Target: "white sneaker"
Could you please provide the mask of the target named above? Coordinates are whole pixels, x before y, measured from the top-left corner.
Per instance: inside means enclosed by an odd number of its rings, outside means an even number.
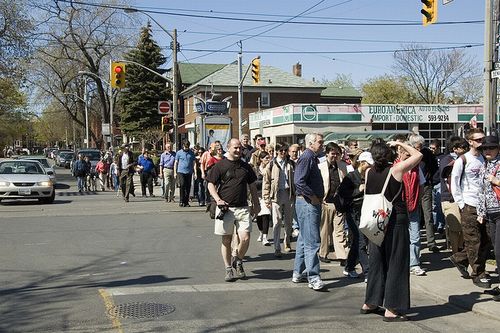
[[[323,281],[322,280],[318,278],[319,279],[312,281],[314,282],[309,282],[308,287],[316,291],[322,290],[325,286]]]
[[[306,276],[302,274],[297,275],[294,273],[292,277],[292,281],[293,283],[297,283],[306,282],[307,280]]]
[[[263,235],[262,240],[262,244],[265,246],[270,246],[271,244],[267,239],[266,235]]]
[[[420,268],[422,267],[419,266],[414,266],[410,268],[410,273],[415,275],[418,276],[424,276],[426,275],[426,271]]]
[[[257,239],[258,242],[261,242],[263,238],[263,234],[261,233],[260,233]]]
[[[292,237],[298,237],[300,232],[299,229],[294,229],[292,232]]]
[[[359,276],[359,275],[355,270],[349,271],[343,270],[343,275],[350,278],[358,278]]]

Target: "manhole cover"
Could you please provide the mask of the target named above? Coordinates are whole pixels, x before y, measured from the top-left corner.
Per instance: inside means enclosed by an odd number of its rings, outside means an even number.
[[[151,303],[145,303],[138,302],[132,303],[119,304],[113,307],[109,310],[109,314],[113,317],[128,318],[152,318],[161,316],[169,314],[175,311],[175,307],[169,304]]]

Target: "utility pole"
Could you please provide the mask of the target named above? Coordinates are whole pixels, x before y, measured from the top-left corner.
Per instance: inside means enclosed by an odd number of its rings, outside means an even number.
[[[483,112],[483,127],[487,133],[493,128],[493,118],[496,124],[496,115],[495,102],[497,97],[496,91],[493,90],[493,80],[491,77],[491,72],[493,69],[493,47],[495,44],[493,40],[493,31],[492,0],[485,0],[484,31],[484,89]],[[492,114],[494,115],[492,120]]]
[[[88,107],[88,103],[87,78],[85,78],[84,95],[85,121],[86,127],[85,125],[86,137],[86,148],[89,148],[89,126]]]
[[[243,84],[242,71],[242,43],[240,40],[238,43],[240,47],[240,50],[238,54],[238,125],[238,138],[242,138],[242,124],[243,118],[242,114],[243,102],[243,95],[242,88]]]
[[[173,75],[172,102],[173,106],[172,110],[173,114],[173,138],[174,150],[180,149],[180,145],[178,142],[178,125],[179,127],[178,121],[179,117],[178,116],[178,82],[177,75],[178,77],[177,58],[178,49],[177,36],[177,31],[178,30],[174,29],[171,37],[173,41],[172,49],[173,53],[172,57],[173,63],[172,75]]]

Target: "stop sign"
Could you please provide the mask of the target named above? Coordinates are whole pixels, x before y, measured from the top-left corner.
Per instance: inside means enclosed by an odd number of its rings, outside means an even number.
[[[167,101],[159,101],[158,104],[158,113],[162,115],[169,115],[170,113],[170,103]]]

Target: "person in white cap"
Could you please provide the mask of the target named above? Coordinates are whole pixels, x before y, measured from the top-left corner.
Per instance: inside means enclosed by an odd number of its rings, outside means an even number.
[[[361,154],[353,156],[352,163],[354,171],[347,174],[338,188],[338,195],[344,199],[343,203],[346,209],[345,215],[352,241],[345,268],[343,274],[350,278],[358,278],[359,274],[355,271],[355,266],[360,263],[366,283],[369,269],[367,248],[368,242],[365,235],[359,231],[361,211],[364,195],[364,180],[366,171],[375,163],[370,152],[362,152]]]

